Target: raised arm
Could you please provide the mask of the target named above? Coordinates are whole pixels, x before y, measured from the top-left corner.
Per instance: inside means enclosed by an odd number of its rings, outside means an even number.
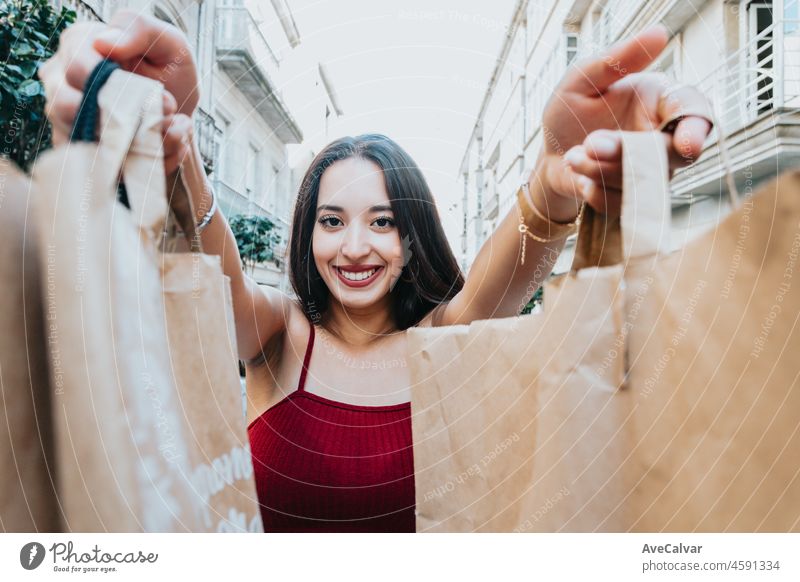
[[[670,40],[664,27],[656,26],[611,47],[601,55],[583,60],[572,66],[556,88],[544,111],[542,122],[543,147],[528,181],[532,204],[544,216],[556,223],[568,223],[576,217],[581,203],[585,202],[600,212],[618,216],[621,202],[621,131],[655,131],[664,120],[679,119],[672,133],[664,133],[665,146],[668,150],[671,170],[693,163],[699,156],[710,129],[710,109],[704,96],[694,88],[675,84],[663,75],[642,72],[659,54]],[[564,244],[564,239],[544,243],[528,238],[525,245],[525,263],[521,264],[521,238],[518,208],[515,204],[480,250],[468,274],[463,288],[443,309],[439,325],[466,323],[476,320],[516,315],[549,274]],[[547,234],[539,231],[540,239]]]
[[[200,236],[204,253],[221,256],[223,271],[230,279],[239,358],[248,362],[260,355],[262,346],[285,328],[292,310],[292,300],[278,289],[259,285],[244,273],[235,237],[223,213],[217,209],[210,222],[202,231]],[[193,219],[198,224],[211,207],[212,201],[210,184],[203,169],[200,153],[191,131],[187,134],[189,142],[188,154],[182,161],[183,176],[192,199],[196,215]]]
[[[198,218],[203,216],[211,206],[211,187],[204,172],[198,147],[194,140],[192,116],[199,101],[198,75],[188,41],[178,29],[156,18],[127,10],[116,12],[110,25],[95,23],[81,23],[70,26],[61,34],[58,51],[39,68],[38,74],[44,85],[47,98],[46,113],[53,126],[53,143],[59,145],[66,141],[81,101],[83,88],[91,71],[104,57],[113,60],[124,69],[161,81],[165,86],[163,136],[166,174],[173,174],[182,162],[184,175]],[[286,327],[292,301],[278,290],[259,286],[243,274],[236,240],[223,214],[218,211],[201,235],[204,252],[221,256],[224,273],[230,277],[239,356],[242,360],[249,360],[259,355],[263,344]]]

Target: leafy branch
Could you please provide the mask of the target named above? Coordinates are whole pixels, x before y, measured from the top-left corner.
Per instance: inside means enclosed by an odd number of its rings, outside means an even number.
[[[276,266],[280,266],[280,258],[276,254],[276,250],[281,241],[281,237],[277,231],[276,226],[270,219],[262,216],[248,215],[235,215],[228,221],[236,239],[242,263],[243,269],[252,273],[255,266],[272,260]]]
[[[26,171],[39,152],[51,146],[51,127],[44,114],[45,94],[42,84],[35,76],[39,68],[57,49],[61,32],[76,20],[75,12],[63,7],[59,13],[45,0],[0,0],[0,154],[11,159]]]

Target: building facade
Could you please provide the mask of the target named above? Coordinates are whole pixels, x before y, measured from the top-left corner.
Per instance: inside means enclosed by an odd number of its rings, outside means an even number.
[[[653,24],[663,23],[672,35],[668,46],[651,67],[674,78],[676,82],[696,85],[712,100],[718,123],[706,143],[701,159],[691,167],[677,172],[671,183],[673,218],[672,244],[675,248],[716,224],[730,208],[724,169],[719,150],[720,135],[724,137],[738,190],[746,195],[761,181],[800,162],[800,13],[797,0],[520,0],[516,7],[503,46],[466,148],[460,170],[464,186],[462,248],[464,269],[470,265],[480,247],[516,201],[514,195],[521,182],[526,179],[543,144],[542,111],[556,84],[576,57],[590,55]],[[574,241],[569,241],[554,270],[561,273],[569,268]]]
[[[288,74],[285,65],[302,39],[286,0],[275,0],[247,3],[239,0],[61,0],[55,3],[67,5],[77,11],[79,20],[108,21],[116,10],[126,8],[147,12],[178,27],[187,37],[198,68],[201,86],[201,99],[195,115],[195,131],[206,170],[222,210],[227,217],[242,214],[268,217],[276,226],[282,241],[277,251],[281,264],[267,263],[256,267],[251,275],[257,282],[290,291],[287,268],[290,215],[297,192],[295,174],[289,166],[288,148],[303,142],[303,133],[280,89],[281,83]],[[326,127],[331,115],[342,115],[338,103],[334,108],[330,79],[317,83],[323,95],[320,101],[328,116],[311,119],[311,123]],[[321,131],[314,125],[312,132]]]

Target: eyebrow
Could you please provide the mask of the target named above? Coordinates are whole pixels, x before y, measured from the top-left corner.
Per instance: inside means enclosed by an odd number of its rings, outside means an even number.
[[[323,210],[327,210],[337,212],[344,212],[344,208],[339,206],[331,205],[318,205],[318,213]],[[375,205],[369,208],[369,212],[393,211],[391,205]]]

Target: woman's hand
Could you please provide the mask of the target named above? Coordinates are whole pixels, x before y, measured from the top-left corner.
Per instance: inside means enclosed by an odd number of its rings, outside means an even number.
[[[654,73],[641,73],[664,49],[669,39],[666,30],[658,25],[611,47],[602,56],[580,61],[567,72],[548,103],[543,114],[543,147],[531,180],[540,182],[540,190],[547,199],[541,202],[548,207],[552,220],[567,221],[574,217],[579,202],[584,200],[598,211],[612,215],[620,214],[622,178],[621,131],[654,131],[664,120],[674,118],[684,112],[688,115],[678,123],[673,134],[664,133],[665,144],[669,151],[670,171],[692,163],[698,158],[711,127],[707,120],[691,113],[711,112],[707,100],[699,91],[691,87],[673,85],[666,76]]]
[[[81,102],[83,88],[90,73],[103,58],[109,58],[126,70],[160,81],[165,85],[164,104],[163,142],[166,173],[171,174],[190,151],[190,139],[193,129],[192,116],[199,100],[198,75],[188,42],[178,29],[158,19],[127,10],[116,12],[109,25],[94,23],[78,23],[67,28],[61,35],[58,51],[41,66],[38,74],[45,88],[47,98],[46,113],[53,127],[53,141],[56,146],[66,142]]]

